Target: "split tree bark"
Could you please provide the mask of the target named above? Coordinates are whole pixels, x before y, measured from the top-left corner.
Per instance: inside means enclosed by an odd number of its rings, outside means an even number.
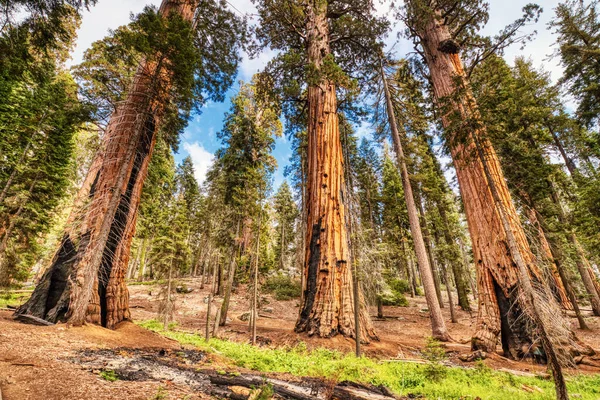
[[[361,332],[355,332],[354,321],[354,305],[352,287],[352,273],[349,261],[349,252],[344,199],[344,171],[337,110],[336,84],[322,73],[324,59],[331,54],[326,1],[312,0],[305,3],[307,60],[315,76],[311,77],[308,89],[308,148],[307,194],[306,201],[307,226],[305,248],[303,300],[295,331],[328,338],[338,334],[353,337],[359,334],[362,341],[367,342],[376,336],[369,317],[363,306],[360,311]]]
[[[61,243],[50,266],[43,276],[29,301],[17,310],[16,315],[29,314],[52,322],[63,321],[79,326],[86,321],[112,328],[120,322],[130,318],[128,301],[129,297],[125,279],[142,187],[146,176],[162,115],[165,98],[160,95],[169,84],[169,77],[163,68],[165,60],[159,55],[157,62],[142,62],[137,71],[124,102],[118,105],[108,124],[102,149],[97,153],[83,185],[78,194]],[[179,13],[184,20],[191,21],[194,14],[194,3],[189,1],[164,0],[159,10],[160,14]]]
[[[499,337],[506,356],[516,358],[523,355],[523,349],[528,349],[535,341],[533,334],[524,323],[524,304],[518,301],[517,294],[521,279],[514,252],[509,250],[509,239],[490,187],[495,187],[499,201],[505,211],[508,231],[514,238],[518,252],[521,256],[532,280],[538,283],[542,282],[541,274],[534,262],[534,257],[526,238],[503,175],[498,158],[486,137],[485,127],[480,123],[477,107],[472,95],[459,53],[459,46],[452,38],[442,18],[434,12],[423,16],[420,26],[412,26],[419,36],[431,77],[435,101],[441,112],[441,117],[456,171],[472,241],[474,257],[477,266],[479,305],[477,329],[472,341],[473,350],[479,349],[495,353]],[[486,151],[486,161],[489,174],[485,172],[482,159],[478,158],[474,143],[476,139]]]

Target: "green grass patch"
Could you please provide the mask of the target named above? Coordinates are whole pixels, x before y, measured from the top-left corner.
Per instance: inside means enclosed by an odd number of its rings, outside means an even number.
[[[181,343],[195,346],[205,351],[218,354],[230,360],[232,366],[242,367],[263,372],[286,372],[298,376],[318,377],[340,381],[346,380],[377,385],[384,385],[400,396],[419,395],[431,400],[446,399],[474,400],[478,397],[482,400],[551,400],[555,398],[554,385],[552,381],[540,378],[522,377],[503,372],[496,372],[484,366],[468,369],[440,365],[444,372],[436,371],[436,379],[431,379],[431,366],[402,362],[387,362],[364,357],[358,358],[351,354],[345,354],[324,348],[308,351],[306,345],[302,343],[294,347],[285,347],[273,349],[258,348],[245,343],[240,343],[217,339],[212,339],[207,343],[201,335],[174,331],[164,331],[160,322],[153,320],[140,323],[142,327],[152,330]],[[600,376],[573,375],[568,377],[568,387],[572,398],[591,400],[600,399]],[[534,389],[533,393],[523,390],[525,386]]]
[[[276,276],[269,277],[266,282],[262,287],[264,292],[273,294],[277,301],[282,301],[289,300],[301,297],[301,285],[300,281],[294,280],[288,276],[280,275],[274,275]]]
[[[0,308],[15,307],[19,306],[25,302],[30,297],[32,292],[20,292],[16,293],[12,292],[0,292]]]
[[[127,281],[127,285],[132,286],[145,286],[158,285],[162,285],[166,283],[166,280],[150,280],[148,281]]]
[[[114,382],[118,380],[119,379],[117,374],[112,370],[102,370],[101,372],[100,370],[99,376],[105,380],[110,382]]]

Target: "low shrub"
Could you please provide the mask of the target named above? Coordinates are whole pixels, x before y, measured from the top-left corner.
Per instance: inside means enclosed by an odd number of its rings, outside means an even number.
[[[266,282],[262,287],[265,292],[273,294],[276,299],[283,301],[298,298],[301,296],[301,284],[299,281],[295,280],[290,277],[282,275],[274,275],[276,276],[269,277]]]

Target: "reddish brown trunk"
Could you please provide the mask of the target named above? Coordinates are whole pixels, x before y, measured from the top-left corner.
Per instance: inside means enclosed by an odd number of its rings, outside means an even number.
[[[303,302],[295,330],[322,337],[330,337],[339,334],[356,338],[354,323],[354,305],[352,287],[352,273],[350,265],[344,199],[344,171],[337,110],[337,101],[334,83],[323,76],[316,76],[317,83],[310,82],[308,89],[308,172],[306,208],[307,218],[304,271],[305,277]],[[307,25],[307,51],[308,61],[316,75],[320,73],[324,57],[330,54],[328,24],[326,13],[326,2],[315,0],[306,5]],[[376,337],[366,310],[361,306],[360,314],[361,340],[366,342]]]
[[[495,352],[499,336],[506,356],[517,357],[533,343],[532,333],[524,324],[522,304],[517,301],[517,288],[519,284],[519,275],[514,252],[509,251],[508,240],[496,202],[501,204],[520,255],[534,281],[541,283],[541,274],[535,263],[503,175],[498,158],[486,137],[485,129],[481,124],[477,109],[458,52],[458,47],[451,38],[447,27],[433,16],[419,33],[430,73],[436,102],[442,111],[442,122],[446,130],[472,240],[474,257],[477,268],[479,303],[477,329],[472,341],[472,348]],[[481,157],[477,157],[474,142],[476,138],[486,161],[487,175],[494,181],[488,182]],[[492,184],[497,193],[498,201],[494,199],[491,190]],[[459,132],[465,137],[456,137]]]
[[[29,301],[18,310],[16,314],[30,314],[52,322],[65,321],[77,325],[87,321],[112,328],[119,322],[130,318],[128,306],[128,294],[125,279],[136,221],[141,192],[154,146],[165,99],[156,94],[168,87],[169,79],[159,62],[145,62],[139,67],[126,99],[112,115],[106,131],[103,147],[96,156],[76,200],[61,244],[54,257],[52,264],[44,275]],[[179,2],[175,0],[165,0],[159,9],[162,14],[173,12],[180,13],[184,19],[192,20],[194,10],[192,2]]]

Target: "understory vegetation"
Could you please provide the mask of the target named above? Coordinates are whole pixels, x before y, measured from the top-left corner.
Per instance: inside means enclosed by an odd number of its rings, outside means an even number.
[[[163,334],[229,357],[233,366],[387,385],[397,393],[433,398],[552,398],[567,400],[571,397],[600,398],[597,378],[562,373],[577,364],[600,368],[597,340],[600,298],[600,0],[553,0],[551,9],[523,0],[516,14],[502,12],[503,0],[164,0],[131,13],[129,23],[92,35],[95,41],[83,50],[77,33],[86,31],[97,0],[1,0],[0,25],[0,291],[0,308],[10,309],[17,321],[78,326],[89,323],[113,330],[156,299]],[[177,307],[203,290],[188,313],[205,316],[205,339],[238,322],[232,312],[242,312],[252,346],[262,342],[261,330],[287,328],[296,334],[325,341],[339,335],[353,344],[355,357],[324,349],[264,349],[217,340],[204,344],[197,335],[168,330],[186,316]],[[532,359],[547,366],[551,380],[524,378],[477,368],[448,368],[443,342],[451,342],[467,320],[470,328],[461,359],[473,360],[498,354],[516,362]],[[417,355],[427,364],[373,360],[359,356],[380,335],[401,344],[408,324],[429,329],[432,338]],[[130,305],[129,285],[146,285],[143,303]],[[547,61],[527,48],[554,42]],[[277,320],[283,308],[294,309],[295,324]],[[265,308],[264,293],[284,303]],[[260,320],[269,313],[272,327]],[[400,313],[419,317],[407,322]],[[155,322],[143,324],[157,331]]]
[[[365,356],[359,357],[324,348],[308,350],[303,342],[294,347],[274,348],[259,348],[246,343],[241,343],[213,338],[207,342],[201,335],[173,330],[164,330],[161,322],[154,320],[139,322],[139,325],[185,345],[192,345],[201,350],[221,356],[233,367],[240,367],[267,373],[288,373],[300,377],[316,377],[338,381],[349,381],[377,385],[384,385],[397,394],[407,396],[423,396],[428,399],[473,399],[479,398],[483,400],[550,400],[555,398],[553,382],[546,378],[516,376],[507,372],[496,372],[482,364],[478,364],[473,368],[452,367],[441,364],[442,358],[438,352],[432,357],[428,357],[429,363],[419,364],[394,360],[376,360]],[[568,375],[567,384],[574,398],[597,400],[600,396],[600,376],[590,376],[582,374]],[[432,375],[432,363],[437,371]]]

